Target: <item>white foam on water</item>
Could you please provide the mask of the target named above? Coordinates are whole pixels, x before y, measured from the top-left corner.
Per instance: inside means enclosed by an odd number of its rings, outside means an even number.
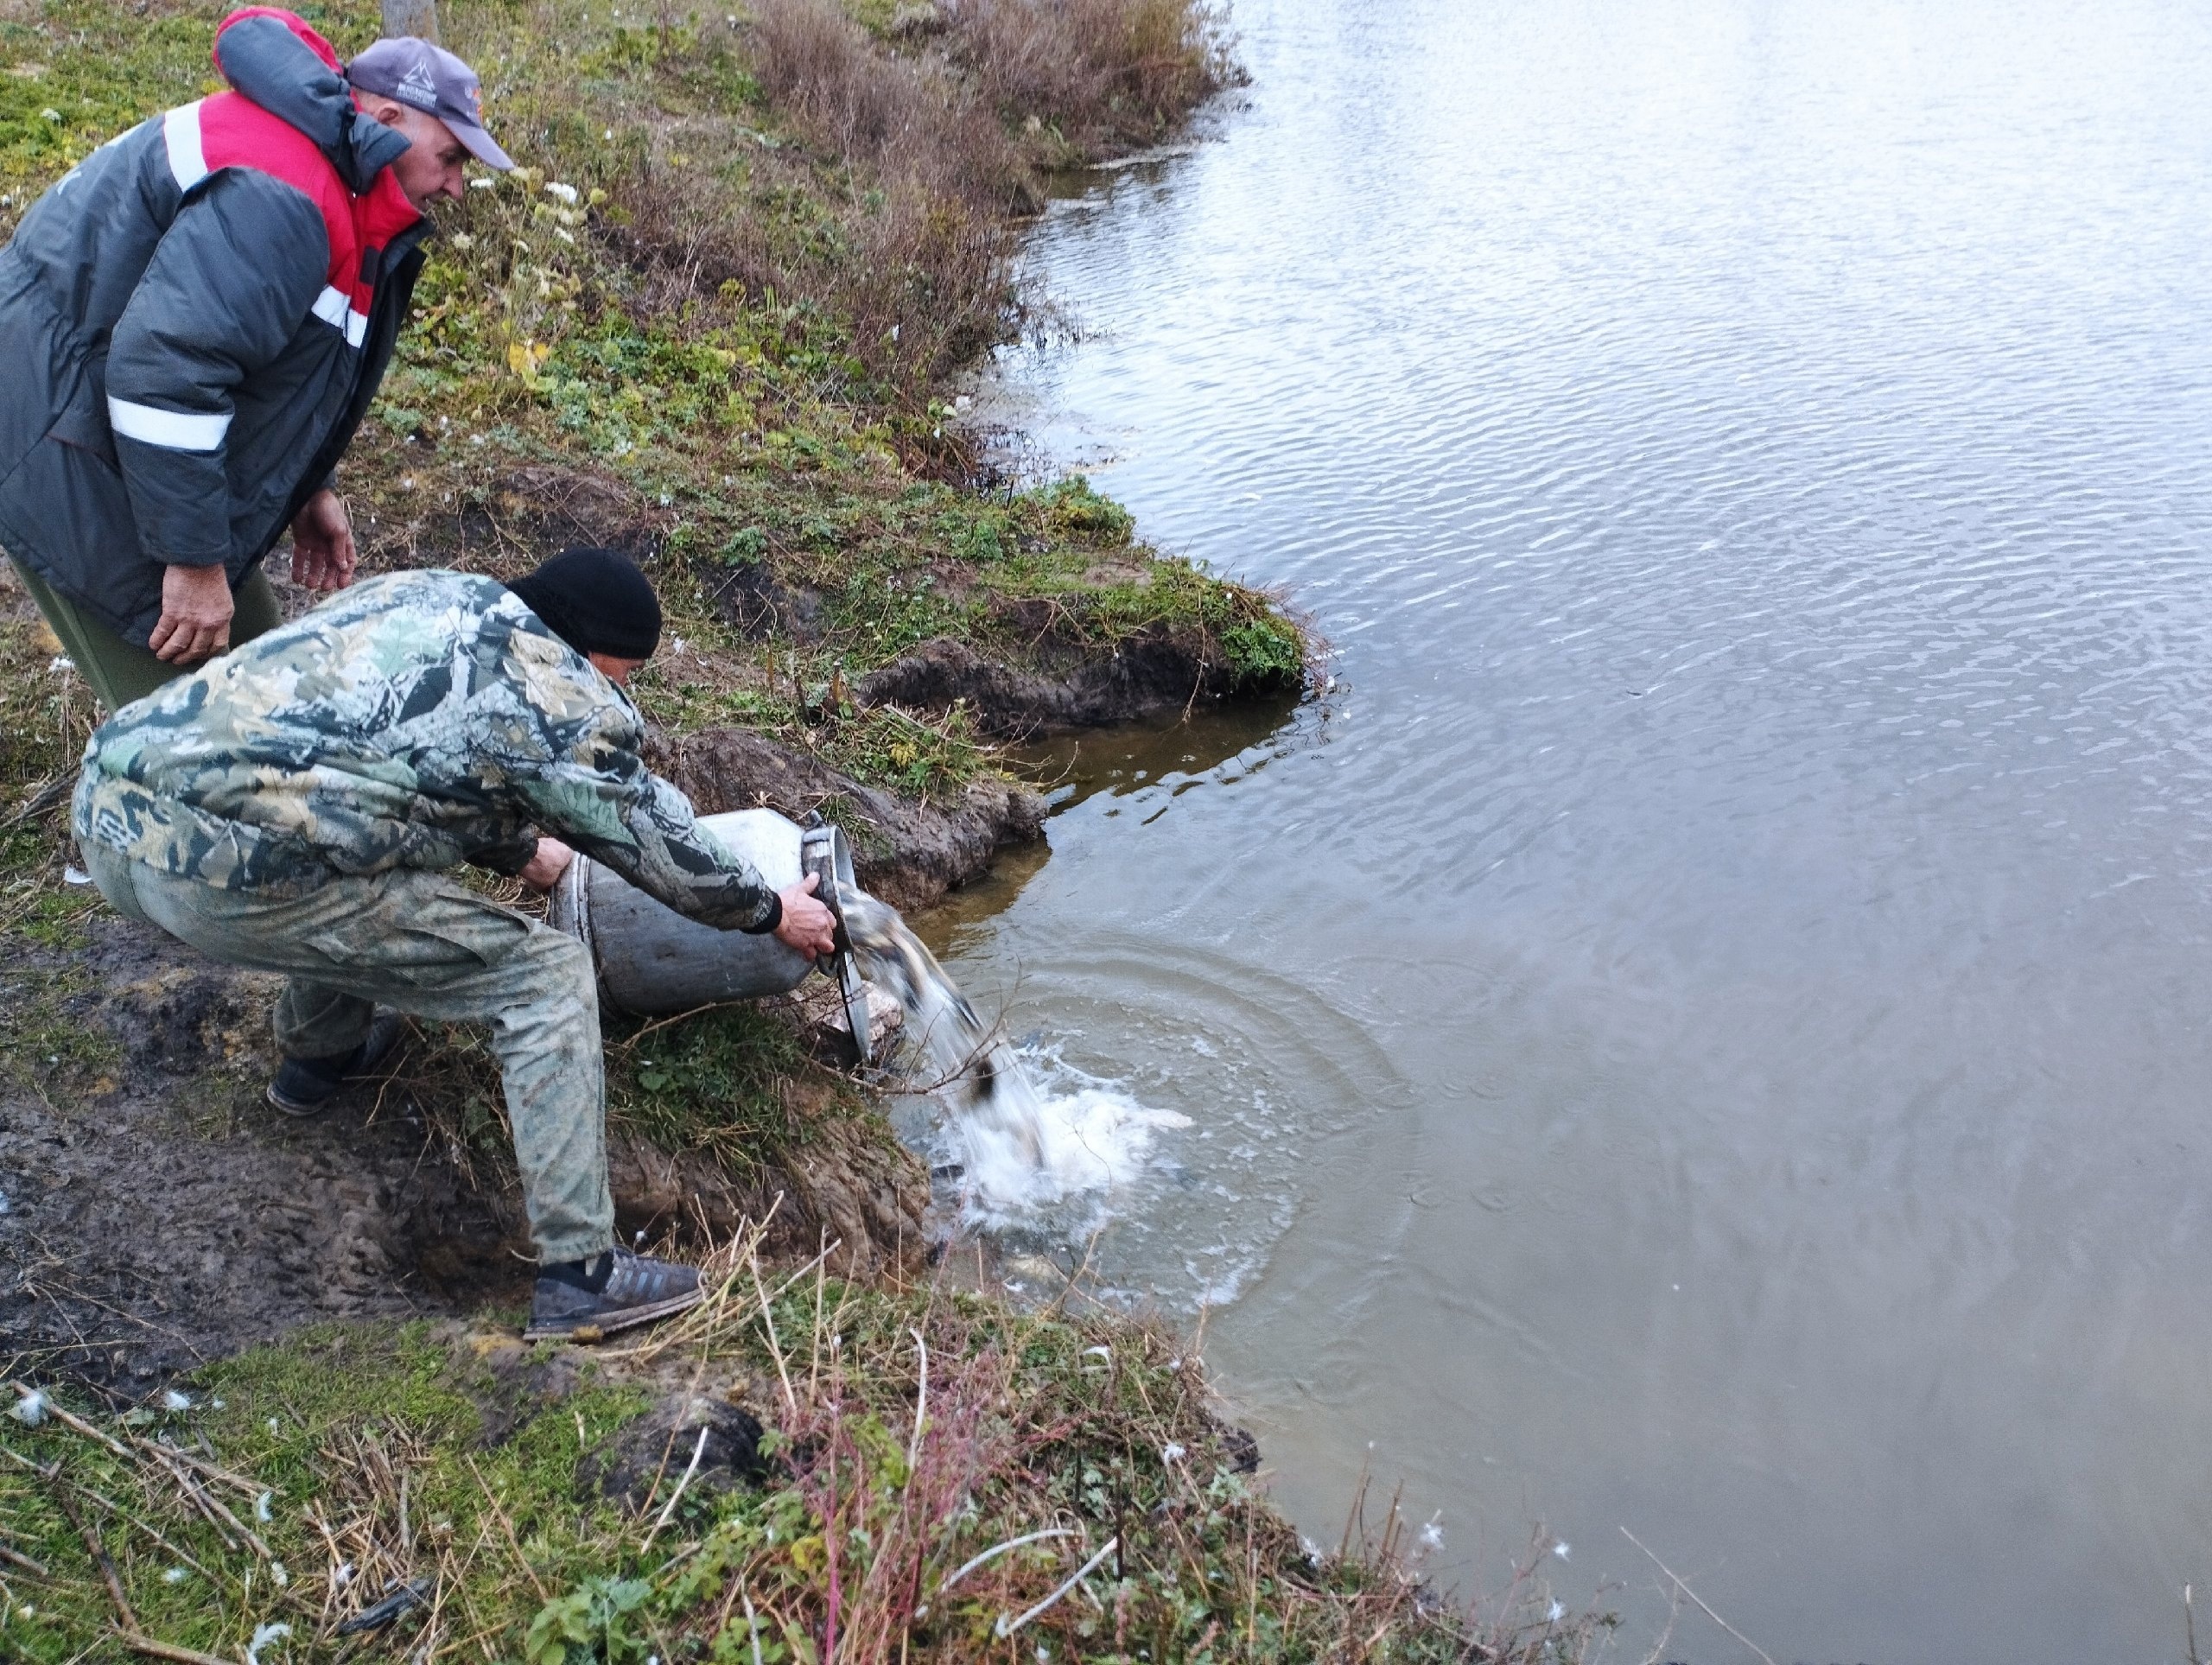
[[[954,1117],[945,1132],[960,1150],[963,1221],[995,1229],[1035,1223],[1082,1198],[1104,1199],[1132,1185],[1148,1167],[1160,1132],[1191,1126],[1190,1119],[1173,1111],[1148,1109],[1122,1090],[1091,1084],[1065,1094],[1037,1094],[1021,1133],[1011,1133],[995,1120]]]
[[[1119,1088],[1074,1070],[1055,1058],[1033,1061],[980,1018],[943,969],[894,911],[863,895],[844,899],[844,922],[865,975],[893,995],[905,1009],[907,1044],[925,1063],[946,1117],[936,1139],[945,1164],[957,1165],[963,1223],[992,1229],[1039,1228],[1077,1237],[1103,1223],[1105,1203],[1144,1172],[1160,1132],[1191,1125],[1190,1119],[1173,1111],[1147,1109]],[[1061,1091],[1040,1090],[1031,1062],[1046,1063]]]

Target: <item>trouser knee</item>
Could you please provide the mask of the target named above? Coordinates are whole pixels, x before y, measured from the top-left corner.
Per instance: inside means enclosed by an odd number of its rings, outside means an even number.
[[[540,1024],[577,1025],[595,1039],[599,1029],[596,975],[589,953],[580,942],[561,932],[541,927],[531,931],[517,951],[514,973],[522,1019]]]

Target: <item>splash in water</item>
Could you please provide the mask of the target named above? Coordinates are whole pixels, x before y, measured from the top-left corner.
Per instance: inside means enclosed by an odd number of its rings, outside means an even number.
[[[1147,1109],[1116,1090],[1093,1084],[1065,1095],[1043,1095],[1014,1045],[994,1026],[987,1025],[896,911],[860,892],[842,898],[845,930],[863,975],[897,1000],[904,1011],[906,1033],[923,1058],[927,1077],[950,1112],[950,1134],[962,1166],[969,1219],[994,1226],[1029,1219],[1071,1198],[1109,1188],[1135,1175],[1160,1129],[1189,1125],[1187,1117]]]

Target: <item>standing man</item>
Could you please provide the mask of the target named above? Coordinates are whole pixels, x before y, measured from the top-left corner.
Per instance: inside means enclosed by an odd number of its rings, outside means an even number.
[[[378,390],[420,270],[423,209],[435,198],[461,198],[466,160],[513,166],[481,126],[478,78],[458,57],[417,39],[378,41],[345,68],[322,37],[291,13],[256,6],[233,13],[217,30],[214,60],[233,89],[149,120],[94,152],[29,209],[0,263],[0,539],[35,603],[110,712],[277,623],[279,611],[260,562],[289,527],[295,581],[328,592],[352,582],[356,545],[332,473]]]
[[[412,571],[377,577],[123,710],[92,735],[74,802],[73,825],[86,865],[104,896],[127,917],[158,926],[219,962],[289,976],[275,1019],[283,1063],[269,1095],[280,1110],[313,1115],[376,1058],[376,1003],[427,1019],[490,1024],[538,1267],[529,1335],[603,1334],[677,1312],[699,1299],[696,1269],[632,1254],[613,1242],[604,1126],[603,1063],[594,964],[581,943],[469,890],[446,873],[466,861],[550,887],[580,847],[669,906],[713,926],[775,936],[810,958],[834,947],[834,918],[810,876],[780,893],[696,826],[690,801],[642,762],[643,721],[621,686],[657,647],[662,613],[649,581],[618,554],[579,549],[509,584],[455,572]]]

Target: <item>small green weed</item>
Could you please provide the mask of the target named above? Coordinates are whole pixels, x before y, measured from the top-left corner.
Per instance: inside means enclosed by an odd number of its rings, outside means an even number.
[[[626,1665],[646,1657],[648,1641],[632,1630],[633,1617],[652,1594],[652,1586],[645,1580],[594,1576],[568,1594],[548,1601],[531,1620],[525,1635],[523,1654],[529,1665]]]
[[[608,1082],[609,1117],[670,1152],[707,1151],[735,1176],[744,1177],[809,1144],[817,1135],[825,1117],[864,1118],[869,1109],[850,1083],[807,1056],[790,1023],[753,1005],[733,1005],[631,1029],[610,1038]]]

